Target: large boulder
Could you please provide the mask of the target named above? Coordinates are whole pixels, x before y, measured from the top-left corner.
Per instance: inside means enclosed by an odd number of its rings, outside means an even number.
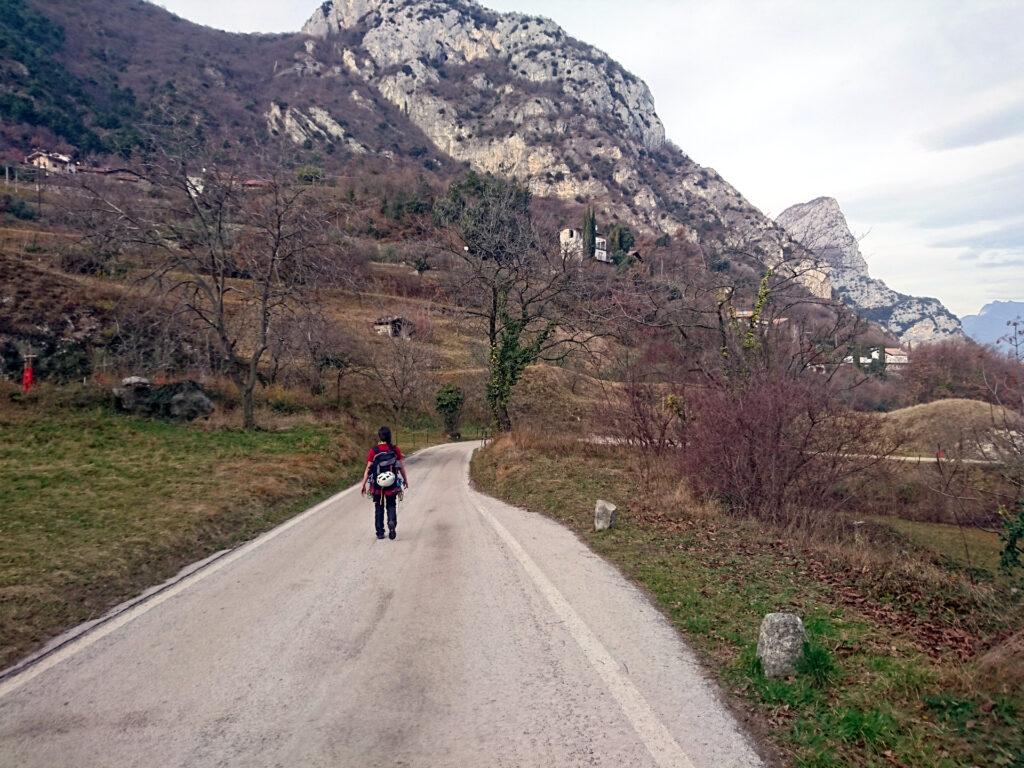
[[[122,379],[121,386],[113,389],[113,394],[118,408],[129,413],[135,413],[145,410],[152,393],[152,384],[147,378],[135,376]]]
[[[790,677],[796,674],[796,668],[803,655],[806,633],[801,619],[797,615],[786,613],[770,613],[765,616],[761,624],[756,656],[760,659],[765,676],[769,678],[781,678]]]
[[[209,416],[214,410],[214,403],[197,383],[190,381],[185,381],[169,386],[163,396],[166,400],[166,406],[162,405],[161,416],[178,420],[191,421]]]
[[[210,415],[216,406],[198,383],[188,380],[155,387],[146,379],[139,377],[130,377],[122,381],[122,386],[114,389],[115,400],[119,408],[129,413],[183,421],[190,421]]]
[[[617,521],[617,508],[615,505],[603,500],[598,500],[596,503],[594,520],[596,531],[603,531],[614,527]]]

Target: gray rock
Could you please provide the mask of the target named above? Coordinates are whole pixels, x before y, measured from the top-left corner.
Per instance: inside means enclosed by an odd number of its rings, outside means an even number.
[[[177,420],[192,421],[198,418],[204,418],[210,415],[215,409],[214,402],[200,389],[189,389],[172,394],[168,408],[168,415],[173,419]]]
[[[147,378],[133,376],[122,379],[121,386],[113,389],[113,394],[118,407],[127,412],[137,412],[144,407],[152,392],[152,384]]]
[[[786,613],[771,613],[766,615],[761,624],[756,656],[760,659],[765,676],[771,678],[781,678],[793,676],[796,672],[796,666],[802,657],[806,634],[802,621],[797,615]]]
[[[869,275],[867,263],[860,252],[858,240],[852,233],[837,201],[829,197],[821,197],[806,203],[792,206],[781,213],[776,220],[790,235],[822,261],[830,282],[840,299],[863,316],[880,324],[905,344],[923,342],[962,335],[961,322],[941,302],[933,298],[909,296],[893,290],[885,283]]]
[[[155,387],[147,380],[140,377],[132,377],[122,381],[123,386],[113,389],[115,401],[119,409],[133,414],[185,421],[190,421],[210,415],[216,407],[197,382],[185,381]]]
[[[595,510],[595,531],[601,531],[608,530],[616,525],[617,519],[617,508],[615,505],[603,500],[597,500]]]

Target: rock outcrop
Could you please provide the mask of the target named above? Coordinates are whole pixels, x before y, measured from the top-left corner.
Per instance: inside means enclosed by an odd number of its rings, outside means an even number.
[[[535,195],[596,204],[605,216],[699,243],[711,259],[738,253],[766,266],[793,265],[806,289],[819,297],[832,296],[828,278],[807,259],[803,249],[710,168],[701,167],[668,141],[648,86],[600,50],[572,38],[550,20],[513,13],[495,13],[469,0],[337,0],[323,3],[302,30],[314,41],[302,50],[303,70],[331,72],[340,67],[364,80],[412,122],[440,152],[480,170],[514,177],[529,185]],[[267,119],[290,133],[284,121],[275,114]]]
[[[112,393],[118,409],[133,414],[182,421],[191,421],[209,416],[215,409],[214,404],[199,384],[188,380],[155,387],[149,380],[142,377],[130,377],[122,380],[120,387],[114,388]]]
[[[864,318],[877,323],[896,337],[904,344],[925,342],[962,334],[961,323],[938,299],[909,296],[892,290],[883,281],[870,277],[867,263],[837,201],[829,197],[820,197],[809,202],[792,206],[779,215],[776,220],[793,238],[818,257],[837,296]]]

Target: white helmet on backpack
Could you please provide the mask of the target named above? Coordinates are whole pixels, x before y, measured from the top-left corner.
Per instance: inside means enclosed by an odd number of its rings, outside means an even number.
[[[390,488],[395,485],[397,479],[395,473],[389,471],[385,471],[377,475],[376,482],[377,486],[383,489]]]

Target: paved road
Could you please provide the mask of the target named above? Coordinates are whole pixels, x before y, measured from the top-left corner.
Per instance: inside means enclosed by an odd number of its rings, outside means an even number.
[[[762,764],[672,629],[639,592],[564,529],[546,519],[481,496],[469,488],[467,470],[471,447],[464,444],[428,449],[410,461],[413,491],[399,510],[399,540],[375,540],[370,505],[351,490],[220,560],[102,626],[18,676],[0,682],[0,764],[5,768],[143,768],[226,766],[300,768],[595,766],[753,767]]]

